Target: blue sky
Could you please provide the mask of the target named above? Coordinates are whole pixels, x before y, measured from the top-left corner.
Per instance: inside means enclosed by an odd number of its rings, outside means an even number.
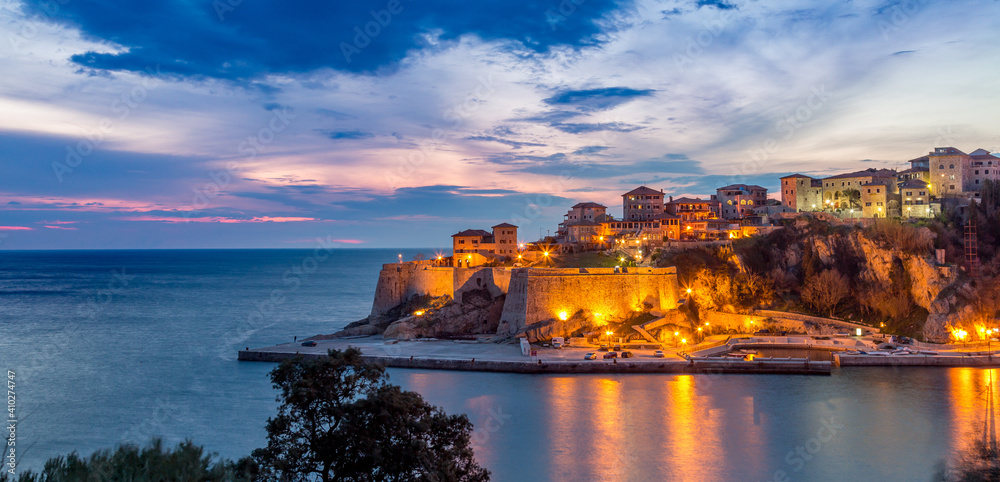
[[[344,2],[93,2],[50,0],[0,3],[0,245],[0,249],[94,248],[313,247],[318,237],[346,247],[447,247],[454,231],[515,221],[527,241],[554,229],[569,206],[580,201],[600,201],[620,216],[620,194],[642,183],[675,195],[708,196],[719,186],[743,181],[776,189],[778,177],[793,172],[821,175],[870,167],[899,167],[937,146],[1000,151],[1000,34],[998,1],[618,1],[584,0],[458,2],[453,0]]]

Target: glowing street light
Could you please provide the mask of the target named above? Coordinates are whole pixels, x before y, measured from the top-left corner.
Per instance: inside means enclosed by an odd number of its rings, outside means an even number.
[[[558,315],[559,319],[563,321],[566,321],[568,318],[568,313],[565,311],[561,311]]]

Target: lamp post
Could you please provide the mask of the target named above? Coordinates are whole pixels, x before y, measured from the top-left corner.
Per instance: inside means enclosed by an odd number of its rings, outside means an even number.
[[[610,331],[606,331],[606,335],[608,336],[608,350],[609,352],[612,351],[612,344],[611,337],[613,333],[613,332],[609,330]]]

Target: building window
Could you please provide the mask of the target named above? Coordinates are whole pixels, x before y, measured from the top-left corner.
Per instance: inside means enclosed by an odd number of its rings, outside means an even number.
[[[949,169],[954,169],[954,164],[950,164],[952,165],[949,165]]]
[[[944,169],[944,165],[942,164],[943,165],[939,165],[939,169]]]
[[[866,207],[869,207],[873,204],[870,202],[866,202]]]

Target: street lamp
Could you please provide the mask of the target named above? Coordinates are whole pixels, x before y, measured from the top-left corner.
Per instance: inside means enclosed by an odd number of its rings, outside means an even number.
[[[611,351],[612,345],[611,337],[613,334],[613,332],[609,330],[605,333],[608,337],[608,347],[609,351]]]

